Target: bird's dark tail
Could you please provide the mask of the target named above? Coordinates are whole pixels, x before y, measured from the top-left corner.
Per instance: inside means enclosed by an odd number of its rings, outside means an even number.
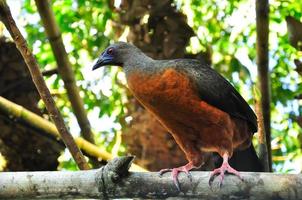
[[[230,159],[229,162],[230,166],[239,171],[261,172],[265,171],[257,155],[254,147],[252,143],[249,148],[242,150],[240,150],[234,151],[233,155]],[[222,162],[222,159],[217,153],[216,157],[215,166],[217,168],[221,166]],[[219,157],[218,159],[216,158]]]

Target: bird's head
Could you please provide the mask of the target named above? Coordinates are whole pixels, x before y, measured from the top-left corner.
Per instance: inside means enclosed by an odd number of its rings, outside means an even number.
[[[142,52],[136,47],[135,46],[128,43],[122,42],[118,42],[113,44],[106,48],[104,52],[102,53],[93,67],[93,70],[106,65],[114,65],[123,67],[126,63],[132,60],[136,56],[142,54]]]

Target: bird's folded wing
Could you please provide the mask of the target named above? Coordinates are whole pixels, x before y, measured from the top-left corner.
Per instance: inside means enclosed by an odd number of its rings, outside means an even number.
[[[214,106],[222,110],[232,116],[243,119],[247,121],[252,132],[257,132],[257,118],[254,112],[243,98],[229,82],[222,76],[213,69],[206,65],[201,63],[196,60],[179,59],[176,63],[176,67],[178,71],[182,71],[188,75],[193,82],[193,83],[197,88],[199,95],[201,99],[209,104]]]

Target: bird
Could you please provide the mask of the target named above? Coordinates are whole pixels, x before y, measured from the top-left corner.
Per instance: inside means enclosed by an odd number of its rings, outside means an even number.
[[[179,191],[180,189],[178,178],[179,173],[185,172],[191,180],[190,170],[197,168],[204,164],[205,154],[211,152],[217,153],[222,159],[221,166],[215,169],[210,173],[209,184],[211,185],[214,179],[219,176],[219,185],[221,186],[226,172],[237,176],[242,180],[240,173],[229,164],[229,159],[238,151],[242,150],[247,152],[257,159],[257,156],[251,141],[254,133],[258,131],[257,118],[254,112],[245,100],[225,78],[204,62],[199,60],[191,59],[156,60],[146,55],[138,48],[130,43],[122,42],[118,42],[109,45],[99,57],[93,67],[94,70],[103,66],[114,65],[122,67],[126,77],[128,87],[134,96],[142,105],[146,109],[154,115],[157,119],[169,132],[184,153],[188,162],[186,165],[178,167],[160,170],[160,174],[171,172],[173,181]],[[237,156],[237,160],[243,157]]]

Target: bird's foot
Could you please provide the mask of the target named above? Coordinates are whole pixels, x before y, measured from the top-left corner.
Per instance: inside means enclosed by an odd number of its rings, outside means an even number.
[[[190,180],[191,182],[192,180],[192,176],[190,172],[190,170],[194,168],[193,164],[191,163],[189,163],[185,165],[177,168],[167,169],[163,169],[159,171],[159,175],[162,176],[164,173],[169,172],[171,171],[172,175],[173,181],[178,190],[179,192],[180,190],[180,186],[178,178],[178,174],[181,172],[185,172]]]
[[[236,176],[243,181],[243,179],[238,171],[233,168],[229,165],[228,160],[224,158],[224,160],[220,168],[215,169],[211,172],[209,181],[209,185],[212,186],[212,184],[216,176],[218,176],[220,178],[219,182],[219,186],[220,188],[224,179],[225,172],[236,175]]]

